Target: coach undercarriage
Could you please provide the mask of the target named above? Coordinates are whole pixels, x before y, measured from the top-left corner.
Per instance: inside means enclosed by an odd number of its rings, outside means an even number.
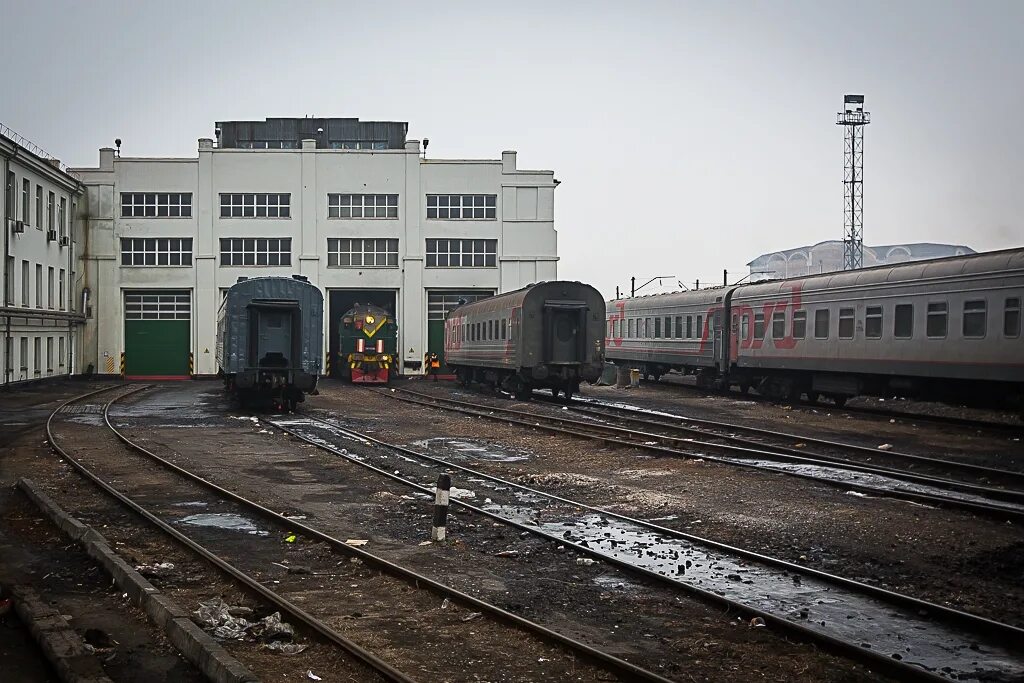
[[[581,380],[577,368],[571,366],[549,365],[541,365],[530,368],[522,368],[518,370],[489,368],[460,367],[456,368],[456,375],[460,383],[464,385],[474,382],[491,386],[497,390],[507,391],[520,400],[529,400],[534,389],[550,389],[556,398],[561,392],[567,399],[578,393]]]

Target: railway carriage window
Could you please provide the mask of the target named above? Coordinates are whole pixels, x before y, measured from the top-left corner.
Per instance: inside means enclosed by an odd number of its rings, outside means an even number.
[[[829,336],[830,320],[830,313],[829,309],[820,309],[815,311],[815,320],[814,335],[816,339],[827,339]]]
[[[662,322],[660,317],[656,317],[654,320],[654,338],[661,338],[662,334],[661,322]]]
[[[703,315],[698,315],[696,319],[696,328],[697,338],[702,339],[704,334],[703,329]]]
[[[964,302],[962,324],[962,333],[964,337],[979,338],[984,337],[986,333],[987,321],[986,301],[982,300],[974,300]]]
[[[672,338],[672,319],[669,315],[664,318],[664,336],[667,338]]]
[[[855,309],[851,308],[839,308],[839,326],[838,335],[840,339],[853,339],[855,328]]]
[[[683,338],[683,327],[682,316],[675,316],[675,338]]]
[[[806,310],[799,310],[793,312],[792,331],[792,336],[796,339],[804,339],[806,332],[806,322],[807,314]]]
[[[895,306],[894,325],[893,333],[895,338],[906,339],[912,337],[913,331],[913,304],[898,304]]]
[[[785,337],[785,311],[774,311],[772,318],[772,339],[781,339]]]
[[[865,337],[874,339],[881,338],[882,334],[883,318],[882,306],[870,306],[866,308],[865,317]]]
[[[1014,338],[1020,336],[1021,318],[1021,299],[1017,297],[1014,297],[1005,299],[1004,312],[1004,336]]]
[[[765,321],[763,313],[754,313],[754,339],[763,339],[765,334]]]
[[[750,327],[750,313],[746,313],[741,316],[740,329],[740,338],[743,340],[747,339],[749,333]]]
[[[926,333],[928,337],[937,338],[941,338],[946,337],[947,331],[947,304],[944,302],[930,303],[927,306],[927,316]]]
[[[653,338],[653,327],[651,323],[651,318],[644,318],[644,338]]]
[[[631,317],[628,321],[628,338],[635,338],[635,319]]]
[[[507,337],[507,319],[502,319],[501,324],[501,334],[500,336],[501,340],[505,340]]]
[[[688,315],[686,318],[686,338],[692,338],[693,334],[692,320],[692,316]]]

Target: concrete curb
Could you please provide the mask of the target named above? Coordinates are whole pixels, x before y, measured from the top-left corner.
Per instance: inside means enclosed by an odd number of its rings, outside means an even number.
[[[17,615],[26,626],[63,683],[112,683],[111,679],[106,675],[97,659],[90,653],[81,637],[73,630],[61,614],[46,604],[32,588],[22,585],[7,586],[11,595]]]
[[[172,644],[210,680],[216,683],[253,683],[260,680],[210,636],[191,621],[190,614],[170,598],[163,594],[112,550],[103,536],[67,513],[29,479],[20,477],[16,486],[50,519],[68,536],[82,545],[88,555],[92,557],[111,575],[118,586],[136,604],[143,609],[151,621],[163,630]],[[72,679],[84,683],[86,679]]]

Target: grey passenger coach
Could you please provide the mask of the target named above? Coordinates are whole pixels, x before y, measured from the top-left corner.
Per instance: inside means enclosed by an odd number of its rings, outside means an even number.
[[[279,410],[293,410],[306,394],[315,390],[323,356],[323,296],[319,289],[300,276],[286,277],[263,277],[242,279],[228,290],[218,312],[216,350],[220,376],[224,379],[226,389],[235,394],[243,405],[269,404]]]

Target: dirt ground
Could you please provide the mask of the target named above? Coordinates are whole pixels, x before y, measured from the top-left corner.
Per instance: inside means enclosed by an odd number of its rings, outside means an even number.
[[[431,502],[362,469],[249,420],[239,420],[214,383],[191,382],[165,385],[158,391],[129,402],[122,419],[128,432],[176,462],[234,490],[342,538],[364,539],[375,553],[677,680],[879,680],[876,673],[807,645],[791,642],[768,629],[749,627],[745,619],[648,582],[632,579],[601,563],[580,565],[574,553],[471,514],[453,511],[449,523],[450,543],[428,544]],[[415,406],[327,380],[302,409],[335,417],[384,439],[424,447],[424,440],[456,437],[475,446],[515,453],[512,460],[477,462],[473,466],[573,498],[853,578],[1014,623],[1020,621],[1024,544],[1019,528],[957,512],[943,511],[892,500],[846,495],[843,491],[794,478],[649,455]],[[649,392],[588,388],[584,393],[663,409],[704,411],[721,419],[778,427],[794,411],[727,398],[674,397],[660,388]],[[1013,447],[1014,442],[978,436],[959,441],[921,426],[882,425],[866,436],[863,425],[800,413],[799,429],[858,436],[867,442],[902,438],[908,450],[938,444],[968,452]],[[6,483],[27,472],[70,494],[72,480],[37,436],[0,454],[0,474]],[[367,625],[386,616],[378,601],[366,602],[374,583],[368,577],[338,586],[337,599],[354,605],[335,627],[368,632]],[[454,603],[443,607],[467,638],[486,638],[471,610]],[[158,556],[160,550],[126,533],[118,538],[139,563]],[[512,668],[503,680],[552,680],[541,667],[521,676]],[[282,564],[322,561],[313,543],[310,556],[281,554]],[[409,382],[408,387],[450,394],[454,384]],[[506,639],[490,642],[495,653],[514,654]],[[430,675],[443,680],[475,680],[470,670],[453,677]],[[416,615],[403,614],[399,620],[415,633]],[[41,400],[37,413],[52,411],[53,395]],[[461,395],[485,403],[493,398],[470,392]],[[426,440],[426,448],[445,449],[443,444]],[[373,644],[387,649],[386,635]],[[103,533],[120,535],[116,525]]]

